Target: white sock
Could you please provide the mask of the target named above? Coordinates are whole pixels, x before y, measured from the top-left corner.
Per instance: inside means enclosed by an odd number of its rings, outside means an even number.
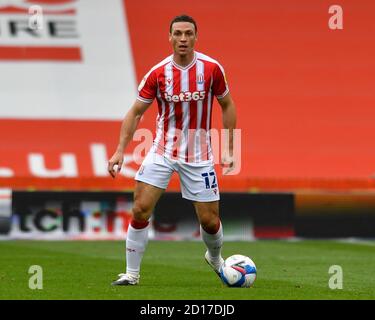
[[[142,229],[138,229],[134,228],[129,224],[126,242],[126,273],[136,276],[138,276],[140,271],[140,266],[142,258],[148,242],[148,235],[149,225]]]
[[[211,260],[219,260],[221,257],[221,250],[223,243],[223,232],[221,223],[220,221],[220,226],[218,232],[215,234],[211,234],[207,233],[200,225],[200,231],[202,236],[202,240],[203,240],[208,250],[209,255]]]

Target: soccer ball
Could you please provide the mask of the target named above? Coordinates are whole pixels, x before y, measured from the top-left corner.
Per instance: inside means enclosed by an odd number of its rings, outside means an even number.
[[[227,258],[224,263],[220,269],[220,276],[222,280],[227,286],[232,287],[245,287],[247,288],[252,286],[256,278],[256,267],[253,261],[248,257],[240,254],[236,254]]]

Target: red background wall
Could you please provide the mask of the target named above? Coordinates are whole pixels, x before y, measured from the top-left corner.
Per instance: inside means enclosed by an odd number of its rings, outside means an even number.
[[[242,129],[243,149],[243,177],[315,179],[368,178],[375,173],[375,95],[374,91],[375,69],[375,44],[372,40],[375,30],[375,3],[371,1],[338,1],[343,9],[344,30],[330,30],[327,22],[332,15],[327,12],[333,1],[297,0],[274,1],[268,0],[238,0],[234,1],[214,0],[181,2],[168,0],[155,1],[142,0],[138,1],[125,1],[138,80],[154,65],[171,52],[168,40],[169,21],[176,15],[186,13],[193,16],[198,24],[198,38],[197,49],[217,59],[225,68],[230,88],[238,109],[238,127]],[[150,111],[145,118],[144,126],[154,126],[154,115]],[[220,107],[216,104],[214,116],[216,125],[220,125]]]

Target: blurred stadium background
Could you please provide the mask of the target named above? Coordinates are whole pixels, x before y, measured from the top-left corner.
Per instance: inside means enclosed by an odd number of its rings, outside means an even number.
[[[131,215],[133,180],[137,167],[131,155],[139,141],[134,141],[126,151],[124,168],[120,177],[114,180],[107,173],[107,161],[116,147],[121,122],[136,96],[137,84],[151,67],[171,52],[168,40],[169,21],[176,15],[186,12],[198,21],[198,38],[197,49],[219,60],[225,69],[230,88],[238,109],[238,126],[242,131],[242,163],[240,175],[223,176],[217,167],[222,197],[221,211],[226,239],[240,240],[306,238],[375,238],[375,97],[374,88],[375,66],[374,22],[372,18],[375,7],[373,1],[338,1],[343,10],[344,25],[342,30],[331,30],[328,25],[332,1],[213,0],[184,2],[168,0],[20,0],[0,1],[0,239],[124,239]],[[199,230],[192,206],[180,197],[178,178],[174,176],[167,191],[155,210],[150,237],[154,239],[199,239]],[[35,4],[43,7],[43,29],[38,31],[28,29],[29,7]],[[145,115],[140,126],[154,130],[157,108],[155,104]],[[221,128],[221,112],[215,101],[213,126]]]

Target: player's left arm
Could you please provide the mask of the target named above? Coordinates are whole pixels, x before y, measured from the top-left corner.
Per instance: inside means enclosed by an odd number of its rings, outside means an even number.
[[[233,170],[235,164],[234,161],[233,151],[234,139],[234,130],[236,127],[236,109],[235,104],[231,96],[230,91],[223,97],[217,99],[221,107],[222,111],[222,116],[223,126],[226,131],[226,139],[228,143],[225,149],[225,151],[221,156],[221,166],[227,169],[223,173],[226,174]]]

